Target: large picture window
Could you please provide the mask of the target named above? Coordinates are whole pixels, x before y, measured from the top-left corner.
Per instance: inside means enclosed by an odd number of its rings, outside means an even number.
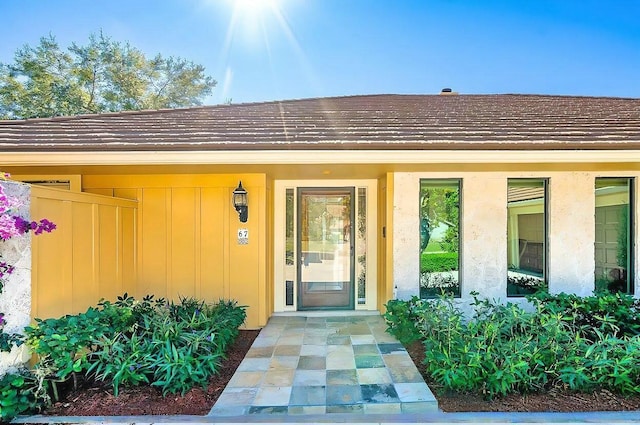
[[[508,221],[507,235],[508,247],[507,259],[508,263],[507,288],[507,296],[524,296],[546,288],[547,208],[547,179],[509,179],[507,197]]]
[[[632,274],[633,244],[633,216],[631,208],[633,182],[632,178],[596,178],[595,183],[595,287],[596,291],[607,291],[633,294]]]
[[[460,185],[460,180],[428,180],[420,180],[420,229],[420,298],[427,298],[432,297],[445,293],[450,293],[457,297],[460,297],[459,266],[459,259]]]

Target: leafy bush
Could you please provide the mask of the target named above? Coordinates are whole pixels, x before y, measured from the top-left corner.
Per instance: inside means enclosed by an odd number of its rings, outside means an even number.
[[[540,313],[559,314],[572,325],[575,331],[580,331],[586,337],[593,340],[597,337],[596,330],[606,334],[612,333],[614,337],[625,335],[629,336],[640,335],[640,300],[636,299],[629,295],[618,293],[603,292],[587,297],[580,297],[576,295],[563,293],[553,295],[542,292],[527,298],[535,304]]]
[[[5,333],[2,328],[1,323],[0,324],[0,352],[11,352],[13,346],[21,346],[24,342],[24,336],[20,334],[15,334]],[[0,312],[0,321],[2,314]]]
[[[458,252],[442,252],[440,253],[423,253],[421,256],[420,268],[421,272],[442,272],[454,270],[458,270],[459,266],[458,257]]]
[[[39,381],[32,374],[27,371],[22,371],[18,373],[8,373],[0,379],[0,420],[3,422],[8,422],[18,415],[25,413],[32,413],[41,409],[47,403],[46,390],[44,390]]]
[[[182,298],[179,303],[173,303],[146,310],[140,315],[140,319],[130,332],[122,332],[99,342],[100,349],[93,353],[88,371],[100,380],[110,380],[117,396],[121,385],[132,386],[145,383],[160,387],[165,395],[169,393],[184,393],[195,386],[205,386],[209,378],[217,372],[226,350],[238,335],[238,327],[244,322],[246,315],[243,307],[238,307],[234,301],[220,301],[216,304],[210,305],[192,298]]]
[[[577,347],[579,352],[568,354],[559,368],[559,378],[569,389],[581,391],[589,391],[600,388],[616,391],[625,395],[640,394],[640,336],[620,339],[610,335],[599,334],[595,342],[589,343],[584,340]]]
[[[416,306],[423,302],[419,298],[414,296],[410,301],[394,300],[389,300],[385,305],[386,311],[383,316],[387,324],[387,331],[395,336],[403,344],[408,345],[414,342],[421,340],[421,336],[416,326],[418,315]]]
[[[126,331],[134,322],[134,318],[131,308],[114,305],[108,302],[102,302],[98,308],[90,307],[86,312],[75,315],[68,315],[55,319],[35,319],[36,325],[25,329],[27,337],[27,342],[38,357],[36,368],[44,371],[50,378],[62,381],[68,379],[71,375],[86,371],[89,366],[88,356],[93,350],[98,339],[109,338],[118,333]]]
[[[389,313],[385,316],[389,324],[389,331],[404,341],[413,340],[419,335],[424,344],[426,369],[432,378],[446,390],[477,392],[489,397],[516,392],[524,393],[563,388],[579,391],[590,391],[601,388],[626,394],[640,394],[640,336],[616,335],[617,326],[613,326],[610,320],[600,321],[600,327],[587,330],[589,326],[578,324],[573,316],[548,308],[551,304],[536,303],[537,310],[530,313],[511,303],[504,305],[487,300],[479,300],[474,293],[474,315],[467,321],[451,296],[444,296],[434,300],[393,301],[388,304]]]
[[[116,396],[121,386],[148,384],[160,387],[164,393],[184,393],[195,385],[205,386],[209,377],[217,372],[225,351],[238,335],[238,328],[246,318],[244,307],[238,307],[234,301],[221,301],[212,305],[193,298],[182,298],[179,303],[168,303],[163,299],[154,300],[152,295],[145,297],[140,302],[124,293],[114,304],[104,301],[80,314],[68,315],[58,319],[36,320],[36,326],[27,329],[27,341],[39,358],[34,368],[53,383],[54,397],[58,399],[56,383],[74,377],[74,385],[79,374],[93,376],[99,380],[111,381]]]

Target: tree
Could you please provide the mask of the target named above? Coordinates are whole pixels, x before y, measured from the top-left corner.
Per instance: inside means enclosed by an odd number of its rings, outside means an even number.
[[[448,252],[458,252],[459,240],[459,188],[450,185],[440,187],[436,186],[430,187],[422,187],[420,197],[420,223],[421,243],[420,248],[421,252],[427,247],[433,230],[441,224],[445,224],[447,228],[440,244],[441,249]]]
[[[164,57],[159,54],[149,59],[138,49],[128,43],[120,43],[101,33],[90,35],[87,45],[73,44],[65,50],[61,49],[54,36],[42,37],[37,47],[26,45],[15,52],[13,64],[0,64],[0,118],[9,119],[61,116],[118,111],[183,107],[203,104],[201,99],[210,94],[217,81],[204,73],[204,67],[178,57]]]

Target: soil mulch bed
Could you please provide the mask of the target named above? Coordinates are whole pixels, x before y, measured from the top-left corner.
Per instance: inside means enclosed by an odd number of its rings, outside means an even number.
[[[63,401],[56,403],[43,414],[50,415],[67,416],[164,415],[206,415],[209,411],[231,378],[259,331],[243,330],[228,352],[228,357],[223,363],[219,374],[211,379],[206,389],[195,388],[183,395],[169,395],[165,397],[155,388],[147,386],[123,389],[118,397],[113,397],[112,386],[88,381],[83,388],[68,393]],[[527,395],[513,395],[488,401],[475,394],[438,394],[438,386],[426,378],[422,361],[424,357],[422,345],[417,343],[407,348],[409,353],[432,390],[436,391],[439,407],[446,412],[490,411],[499,412],[534,412],[538,411],[559,412],[632,410],[640,410],[640,396],[626,398],[604,390],[592,394],[574,393],[556,393]]]

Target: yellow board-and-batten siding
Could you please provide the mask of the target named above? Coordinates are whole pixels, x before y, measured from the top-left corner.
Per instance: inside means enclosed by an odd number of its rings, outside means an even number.
[[[136,241],[135,237],[137,202],[96,195],[42,187],[33,185],[32,190],[31,216],[36,219],[46,218],[56,223],[57,229],[53,232],[32,239],[32,317],[46,318],[81,312],[101,298],[114,300],[117,295],[134,289],[136,277],[136,264],[135,259]]]
[[[134,295],[140,297],[149,294],[175,300],[181,297],[196,297],[213,303],[221,298],[237,300],[240,305],[248,306],[246,326],[252,328],[263,326],[270,315],[267,284],[271,281],[267,276],[267,183],[265,174],[166,175],[87,175],[82,178],[84,191],[131,195],[135,192],[139,205],[137,216],[139,229],[137,258],[138,277]],[[237,213],[231,204],[232,194],[240,179],[249,194],[249,218],[247,223],[240,223]],[[249,243],[245,245],[238,244],[237,233],[240,228],[249,230]]]

